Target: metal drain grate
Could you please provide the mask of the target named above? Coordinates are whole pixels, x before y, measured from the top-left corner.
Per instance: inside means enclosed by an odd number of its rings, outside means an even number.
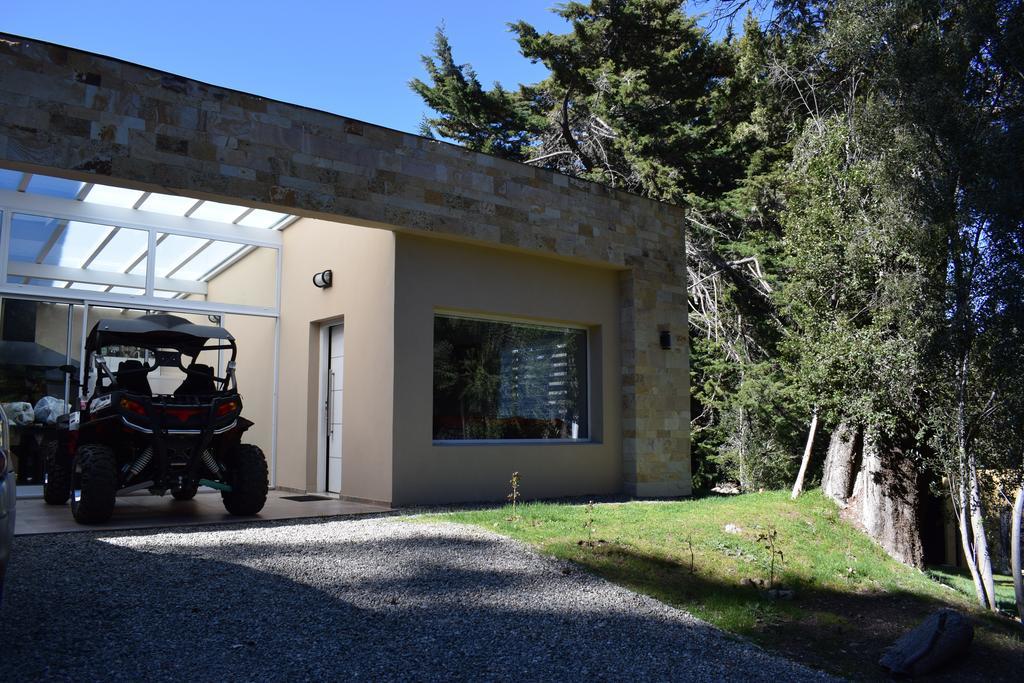
[[[335,499],[332,498],[314,495],[296,495],[294,496],[282,496],[282,500],[287,500],[300,502],[327,501]]]

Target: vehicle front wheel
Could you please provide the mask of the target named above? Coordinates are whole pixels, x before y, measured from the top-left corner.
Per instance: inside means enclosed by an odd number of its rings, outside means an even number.
[[[105,522],[112,516],[117,490],[117,470],[114,452],[109,447],[99,444],[88,444],[78,448],[71,468],[70,489],[72,514],[77,522],[84,524],[93,524]]]
[[[52,505],[62,505],[66,503],[70,496],[71,465],[66,455],[59,452],[59,440],[51,439],[43,445],[44,476],[43,489],[43,496],[45,503]]]
[[[225,507],[231,515],[254,515],[264,507],[268,492],[268,469],[265,457],[261,449],[255,445],[239,444],[229,461],[226,476],[227,483],[232,487],[232,491],[222,491],[222,499]]]

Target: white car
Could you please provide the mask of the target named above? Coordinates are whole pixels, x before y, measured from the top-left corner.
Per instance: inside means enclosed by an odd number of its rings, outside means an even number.
[[[8,419],[0,406],[0,601],[2,601],[4,581],[14,534],[16,494],[16,478],[11,457]]]

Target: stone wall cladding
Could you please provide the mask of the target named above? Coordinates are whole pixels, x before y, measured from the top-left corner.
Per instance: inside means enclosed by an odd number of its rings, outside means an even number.
[[[328,219],[337,218],[390,229],[431,233],[622,268],[624,486],[627,493],[658,496],[690,494],[688,358],[683,230],[685,210],[587,182],[347,118],[226,89],[98,55],[0,33],[0,163],[8,167],[288,210],[295,214]],[[666,328],[673,334],[672,350],[660,349],[659,333]]]

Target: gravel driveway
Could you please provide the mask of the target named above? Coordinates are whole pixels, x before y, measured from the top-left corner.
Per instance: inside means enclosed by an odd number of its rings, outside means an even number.
[[[684,613],[540,555],[520,544],[474,528],[377,518],[136,532],[79,533],[16,538],[0,625],[0,680],[300,680],[304,679],[427,680],[824,680],[823,676],[728,636]]]

